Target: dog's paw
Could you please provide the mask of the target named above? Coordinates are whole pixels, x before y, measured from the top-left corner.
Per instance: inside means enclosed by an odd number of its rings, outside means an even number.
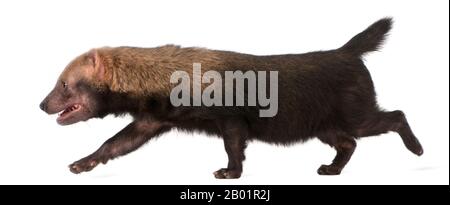
[[[240,177],[242,172],[242,171],[230,169],[225,168],[221,168],[223,169],[217,170],[217,171],[213,173],[215,177],[215,178],[220,179],[235,179]]]
[[[70,171],[75,174],[78,174],[82,172],[86,172],[90,171],[98,165],[100,161],[92,158],[87,157],[75,162],[70,165],[69,166]]]
[[[318,174],[321,175],[338,175],[340,174],[342,169],[339,167],[331,165],[322,165],[317,171]]]

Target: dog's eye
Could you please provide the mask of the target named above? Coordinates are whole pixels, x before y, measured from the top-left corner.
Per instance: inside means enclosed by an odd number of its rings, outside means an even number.
[[[62,81],[61,84],[62,82],[62,87],[65,88],[69,87],[68,86],[66,82]]]

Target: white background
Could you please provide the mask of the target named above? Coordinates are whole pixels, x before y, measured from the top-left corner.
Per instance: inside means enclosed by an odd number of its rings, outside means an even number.
[[[446,0],[401,0],[285,1],[104,1],[26,1],[0,1],[0,87],[1,91],[0,184],[449,184],[449,6]],[[249,144],[243,175],[239,180],[216,180],[211,173],[227,164],[227,158],[221,140],[200,135],[171,132],[147,144],[136,152],[98,167],[91,172],[75,175],[69,172],[67,165],[93,152],[106,140],[127,124],[131,119],[110,117],[63,127],[56,125],[55,116],[47,116],[37,106],[53,86],[60,72],[71,59],[93,47],[112,46],[128,46],[151,47],[170,43],[185,46],[196,46],[255,54],[273,54],[296,53],[337,48],[375,21],[386,16],[394,17],[396,25],[383,49],[366,57],[368,67],[372,74],[381,106],[389,110],[401,109],[405,112],[412,128],[423,145],[425,152],[420,158],[407,151],[398,135],[393,133],[360,140],[352,159],[340,176],[318,176],[315,170],[322,164],[331,162],[335,154],[334,150],[316,140],[285,148],[254,142]]]

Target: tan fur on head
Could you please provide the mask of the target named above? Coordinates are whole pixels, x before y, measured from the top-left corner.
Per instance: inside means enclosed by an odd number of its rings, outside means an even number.
[[[69,64],[64,70],[60,76],[58,81],[68,82],[66,83],[76,82],[82,79],[92,83],[92,85],[97,86],[105,85],[108,80],[105,68],[101,58],[97,50],[93,49],[93,50],[81,55],[75,59],[71,62]]]

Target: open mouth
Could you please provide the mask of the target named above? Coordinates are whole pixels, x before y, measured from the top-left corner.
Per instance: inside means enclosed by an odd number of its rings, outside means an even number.
[[[81,105],[79,104],[75,104],[68,107],[62,111],[58,114],[57,122],[60,123],[62,122],[73,114],[80,110],[81,109]]]

